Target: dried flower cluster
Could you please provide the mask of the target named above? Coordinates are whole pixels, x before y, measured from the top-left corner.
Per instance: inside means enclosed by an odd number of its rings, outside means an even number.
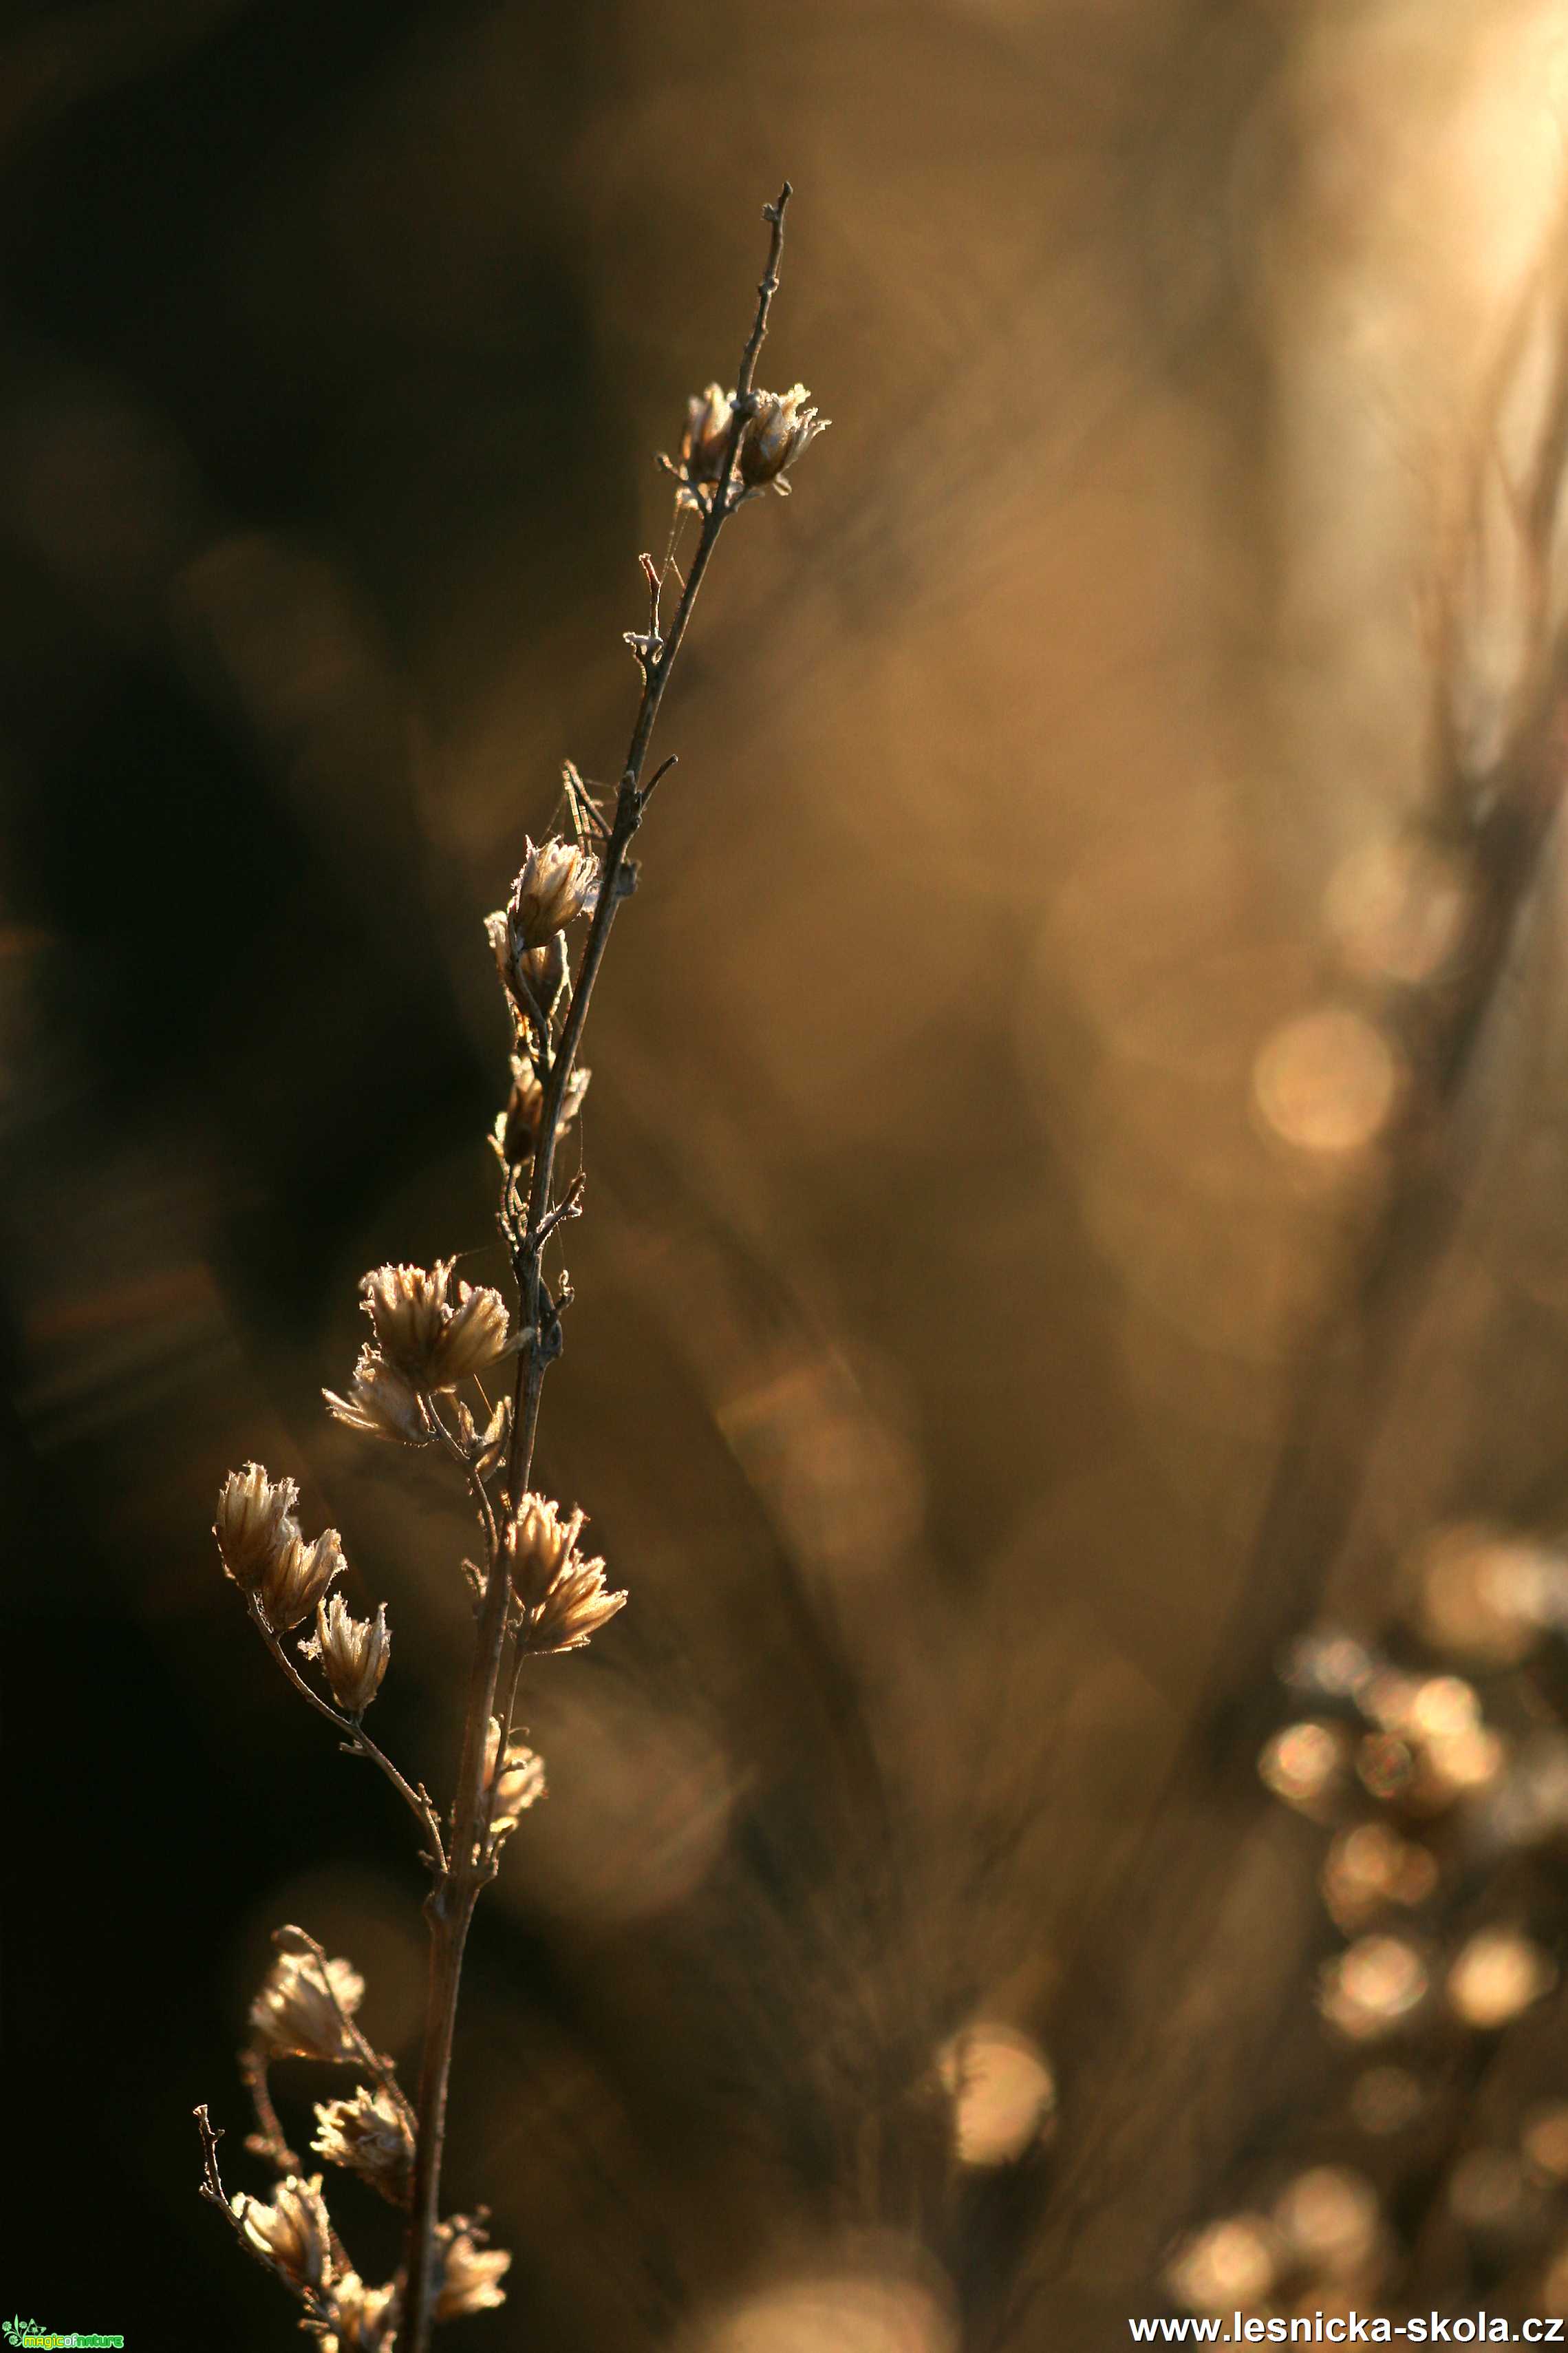
[[[296,1483],[250,1463],[224,1482],[214,1526],[224,1567],[270,1655],[303,1699],[382,1773],[415,1818],[432,1881],[425,1909],[432,1940],[431,1989],[416,2100],[359,2025],[363,1978],[296,1926],[276,1933],[276,1957],[252,2004],[240,2067],[257,2115],[247,2147],[274,2168],[271,2199],[224,2192],[207,2111],[199,2108],[205,2194],[252,2255],[295,2295],[304,2326],[332,2353],[426,2353],[431,2325],[500,2305],[510,2260],[472,2217],[440,2213],[443,2128],[465,1940],[479,1893],[497,1871],[503,1842],[546,1791],[543,1764],[513,1727],[520,1680],[529,1661],[584,1648],[627,1600],[580,1544],[585,1516],[533,1490],[530,1481],[542,1377],[562,1349],[571,1284],[547,1263],[552,1242],[583,1206],[581,1172],[558,1194],[554,1162],[589,1082],[579,1054],[590,997],[617,907],[637,881],[628,849],[663,770],[644,776],[654,720],[721,525],[742,503],[784,478],[823,427],[801,385],[780,396],[752,390],[782,248],[787,187],[767,213],[771,249],[735,390],[691,401],[678,466],[678,507],[700,513],[702,530],[667,633],[659,605],[672,566],[641,559],[650,602],[648,628],[632,636],[644,685],[612,817],[605,815],[570,762],[564,786],[573,834],[530,840],[507,902],[486,925],[511,1021],[510,1085],[491,1139],[503,1172],[498,1222],[517,1306],[499,1288],[456,1280],[454,1261],[380,1266],[363,1278],[360,1303],[372,1326],[343,1392],[323,1392],[331,1419],[353,1433],[437,1452],[465,1483],[481,1533],[483,1562],[462,1564],[475,1607],[475,1648],[457,1787],[444,1810],[398,1767],[364,1728],[393,1656],[385,1602],[357,1617],[339,1585],[350,1576],[336,1529],[305,1542]],[[324,2200],[321,2174],[306,2175],[273,2104],[271,2070],[299,2059],[355,2070],[348,2094],[316,2104],[312,2154],[364,2181],[407,2216],[403,2262],[393,2280],[369,2285],[345,2250]]]
[[[1428,1546],[1413,1617],[1395,1628],[1384,1651],[1337,1628],[1318,1629],[1296,1643],[1284,1672],[1296,1710],[1258,1760],[1267,1788],[1327,1836],[1319,1886],[1341,1944],[1317,1975],[1317,2002],[1331,2052],[1328,2106],[1312,2129],[1345,2150],[1346,2163],[1307,2168],[1276,2194],[1208,2225],[1176,2252],[1166,2276],[1173,2295],[1191,2309],[1275,2316],[1358,2308],[1373,2339],[1389,2342],[1434,2251],[1447,2250],[1452,2309],[1558,2310],[1568,2278],[1568,2088],[1513,2063],[1478,2105],[1500,2038],[1521,2031],[1555,1986],[1568,1915],[1555,1859],[1568,1832],[1568,1736],[1546,1648],[1568,1600],[1568,1561],[1521,1539],[1470,1529],[1443,1532]]]
[[[735,506],[772,487],[781,495],[789,495],[788,471],[831,420],[820,417],[805,385],[798,383],[784,395],[755,392],[748,407],[715,383],[689,401],[687,422],[676,461],[665,461],[679,483],[679,504],[705,515],[719,499],[721,486],[730,481],[729,502]]]

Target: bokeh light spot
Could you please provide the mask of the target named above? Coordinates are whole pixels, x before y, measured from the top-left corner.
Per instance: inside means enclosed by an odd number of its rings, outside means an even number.
[[[1259,1052],[1253,1071],[1254,1098],[1260,1116],[1272,1134],[1301,1151],[1326,1155],[1348,1155],[1368,1146],[1390,1121],[1399,1092],[1400,1069],[1392,1046],[1370,1020],[1346,1008],[1327,1008],[1292,1019],[1272,1033]]]
[[[1054,2120],[1057,2093],[1054,2075],[1039,2047],[1025,2033],[1003,2023],[979,2022],[952,2039],[939,2058],[939,2074],[953,2100],[957,2153],[962,2163],[984,2168],[1013,2162],[1037,2142]]]

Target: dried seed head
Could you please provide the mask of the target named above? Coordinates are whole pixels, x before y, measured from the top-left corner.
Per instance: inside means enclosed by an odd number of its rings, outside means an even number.
[[[354,2054],[354,2044],[342,2021],[356,2011],[364,1993],[363,1979],[346,1958],[331,1958],[323,1968],[313,1954],[285,1951],[279,1954],[250,2008],[248,2021],[258,2052],[268,2058],[299,2057],[333,2062]]]
[[[471,2228],[458,2228],[441,2249],[437,2292],[434,2307],[435,2318],[444,2321],[500,2306],[506,2298],[499,2284],[512,2260],[508,2252],[480,2247]]]
[[[361,1349],[347,1397],[325,1389],[322,1393],[331,1414],[347,1426],[362,1432],[412,1445],[431,1443],[435,1436],[415,1388],[385,1361],[378,1350],[368,1343]]]
[[[316,1635],[300,1646],[303,1655],[320,1661],[337,1704],[351,1716],[362,1715],[377,1694],[390,1658],[390,1634],[384,1604],[379,1605],[374,1620],[357,1620],[351,1615],[340,1593],[332,1593],[329,1602],[318,1606]]]
[[[508,911],[496,911],[485,918],[486,929],[500,976],[521,1030],[547,1030],[567,976],[567,960],[563,934],[558,931],[541,947],[514,946]]]
[[[487,1736],[484,1788],[493,1791],[489,1827],[492,1837],[500,1838],[517,1828],[521,1816],[547,1792],[543,1761],[520,1739],[508,1742],[497,1778],[497,1765],[500,1741],[500,1726],[497,1718],[490,1717]]]
[[[500,1836],[515,1829],[523,1813],[546,1794],[546,1776],[542,1759],[524,1744],[514,1741],[508,1746],[500,1775],[497,1783],[490,1827],[493,1835]]]
[[[436,1388],[454,1388],[460,1381],[490,1369],[509,1353],[509,1313],[500,1293],[488,1286],[471,1286],[465,1282],[458,1284],[458,1303],[443,1326],[432,1371],[431,1386]]]
[[[387,2091],[359,2086],[352,2099],[316,2104],[319,2131],[311,2145],[314,2153],[358,2175],[392,2203],[402,2206],[408,2202],[415,2153],[413,2136],[403,2112]]]
[[[592,1637],[625,1606],[629,1597],[625,1590],[609,1591],[604,1561],[598,1558],[586,1560],[574,1556],[555,1578],[544,1599],[527,1623],[524,1638],[528,1648],[539,1653],[559,1652],[585,1647]]]
[[[543,1118],[544,1091],[530,1057],[514,1055],[511,1059],[512,1085],[506,1110],[498,1117],[492,1140],[504,1167],[519,1167],[529,1162],[536,1150]],[[557,1138],[564,1134],[575,1117],[588,1086],[592,1073],[577,1066],[567,1082],[556,1129]]]
[[[831,420],[819,417],[816,409],[806,405],[811,397],[803,385],[797,384],[783,396],[757,393],[755,412],[740,447],[740,472],[749,491],[773,485],[787,494],[789,485],[783,478]]]
[[[626,1594],[607,1591],[604,1560],[584,1558],[576,1548],[585,1517],[579,1508],[563,1521],[558,1505],[538,1493],[528,1493],[502,1535],[513,1589],[523,1616],[524,1640],[529,1648],[542,1653],[584,1647],[594,1633],[626,1604]]]
[[[677,471],[683,483],[689,486],[719,482],[733,420],[731,399],[717,383],[711,383],[703,394],[689,399],[687,422],[680,444]]]
[[[365,1276],[361,1285],[363,1307],[371,1318],[381,1359],[416,1391],[426,1392],[452,1388],[463,1379],[490,1368],[509,1352],[508,1312],[499,1292],[458,1282],[453,1299],[452,1261],[437,1261],[431,1271],[405,1265],[384,1265]]]
[[[539,1493],[528,1493],[506,1530],[503,1540],[514,1590],[524,1609],[537,1609],[574,1549],[585,1518],[580,1508],[563,1522],[558,1505]]]
[[[292,1630],[316,1610],[332,1582],[346,1568],[338,1531],[328,1528],[308,1547],[297,1535],[274,1560],[262,1580],[258,1596],[269,1624],[277,1630]]]
[[[521,962],[532,953],[550,949],[564,927],[595,907],[600,873],[595,858],[558,836],[536,845],[525,836],[525,857],[503,915],[504,935],[496,951],[503,982],[510,990],[520,972],[527,978],[531,969]],[[486,921],[493,944],[497,944],[496,916]]]
[[[270,2259],[296,2288],[320,2290],[329,2283],[331,2273],[331,2223],[321,2194],[321,2176],[304,2179],[291,2175],[277,2182],[270,2205],[241,2192],[231,2199],[232,2209],[252,2247]]]
[[[291,1515],[298,1500],[298,1485],[288,1477],[271,1483],[264,1468],[253,1462],[226,1477],[219,1496],[214,1531],[228,1577],[247,1593],[251,1593],[300,1531]]]
[[[335,2335],[324,2340],[322,2353],[392,2353],[401,2313],[395,2284],[370,2287],[355,2274],[350,2273],[334,2285],[332,2298]]]

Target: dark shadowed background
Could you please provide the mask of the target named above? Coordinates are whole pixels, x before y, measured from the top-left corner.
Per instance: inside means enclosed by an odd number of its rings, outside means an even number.
[[[358,1343],[355,1282],[384,1258],[500,1279],[487,1143],[508,1037],[481,919],[555,814],[561,766],[613,780],[637,680],[622,641],[689,392],[731,377],[763,248],[763,202],[797,189],[764,378],[805,377],[833,431],[725,536],[663,722],[660,794],[589,1031],[588,1215],[572,1235],[568,1352],[547,1388],[539,1474],[589,1514],[631,1607],[586,1656],[541,1665],[525,1704],[552,1794],[515,1839],[472,1946],[449,2194],[515,2254],[501,2314],[458,2324],[452,2342],[576,2353],[945,2353],[1124,2343],[1126,2314],[1169,2309],[1172,2244],[1307,2167],[1372,2181],[1384,2205],[1363,2302],[1543,2308],[1566,2236],[1546,2160],[1481,2225],[1442,2185],[1567,2094],[1558,1537],[1568,1507],[1568,1027],[1555,849],[1563,0],[10,0],[0,18],[0,1276],[9,1634],[7,2118],[0,2307],[135,2346],[236,2351],[287,2341],[285,2301],[199,2204],[193,2109],[228,2127],[228,2186],[261,2189],[233,2071],[269,1927],[285,1918],[364,1971],[372,2033],[417,2045],[421,1880],[395,1800],[310,1717],[249,1638],[208,1526],[220,1478],[244,1460],[299,1477],[307,1526],[343,1530],[353,1600],[387,1599],[395,1656],[376,1731],[411,1771],[449,1788],[467,1628],[458,1502],[435,1475],[328,1424]],[[1529,1932],[1541,1998],[1483,2051],[1433,2021],[1397,2066],[1428,2104],[1368,2137],[1366,2048],[1401,2010],[1333,2043],[1312,1976],[1344,1947],[1316,1881],[1324,1838],[1267,1794],[1258,1747],[1284,1719],[1280,1648],[1325,1594],[1415,1672],[1477,1675],[1511,1758],[1544,1757],[1534,1842],[1453,1839],[1463,1922]],[[1527,1562],[1532,1633],[1466,1649],[1418,1600],[1434,1545]],[[1287,2306],[1211,2244],[1224,2303]],[[387,2228],[342,2192],[367,2272],[394,2261]],[[1450,1915],[1417,1911],[1435,1985]]]

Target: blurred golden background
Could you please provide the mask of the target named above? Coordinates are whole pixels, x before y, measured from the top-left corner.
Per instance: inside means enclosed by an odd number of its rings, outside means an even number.
[[[1562,2307],[1568,2042],[1562,2018],[1568,1219],[1556,492],[1564,453],[1563,0],[910,0],[888,7],[323,0],[12,0],[0,26],[3,1240],[10,1606],[11,2225],[0,2304],[150,2348],[275,2346],[289,2316],[196,2200],[195,2100],[228,2126],[229,2187],[250,2187],[232,2056],[274,1922],[292,1917],[364,1969],[372,2034],[410,2051],[421,1992],[420,1880],[393,1801],[295,1702],[246,1632],[207,1532],[222,1473],[256,1455],[344,1533],[355,1604],[387,1597],[395,1645],[376,1731],[411,1771],[448,1786],[466,1637],[462,1518],[441,1482],[327,1424],[318,1393],[350,1370],[363,1268],[447,1252],[498,1280],[489,1153],[508,1037],[481,923],[554,807],[562,759],[613,777],[635,699],[639,549],[662,553],[685,397],[734,367],[779,180],[797,189],[764,377],[808,382],[834,430],[725,535],[660,732],[678,753],[595,1003],[567,1356],[547,1388],[540,1467],[634,1597],[591,1657],[540,1670],[525,1712],[552,1780],[479,1916],[459,2042],[448,2189],[514,2252],[508,2307],[457,2334],[542,2353],[924,2353],[1118,2344],[1129,2312],[1289,2306],[1289,2277],[1354,2283],[1363,2303]],[[1418,1832],[1350,1852],[1335,1774]],[[1394,1664],[1344,1651],[1287,1650],[1325,1611]]]

